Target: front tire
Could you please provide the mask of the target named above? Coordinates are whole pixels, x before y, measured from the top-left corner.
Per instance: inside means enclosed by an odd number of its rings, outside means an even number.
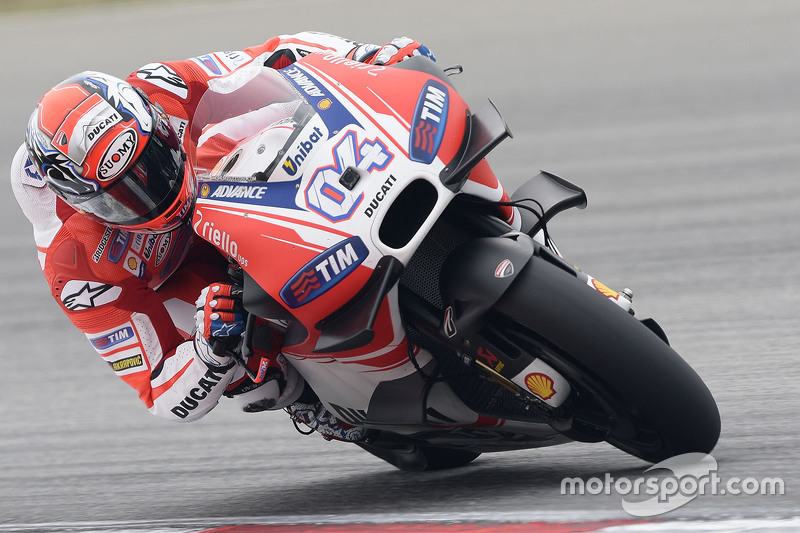
[[[623,451],[650,462],[658,462],[672,456],[690,452],[709,453],[716,445],[720,432],[720,419],[717,405],[707,387],[691,367],[660,338],[644,325],[566,270],[535,256],[494,308],[508,324],[504,334],[546,361],[575,385],[572,418],[553,425],[575,440],[605,440]]]

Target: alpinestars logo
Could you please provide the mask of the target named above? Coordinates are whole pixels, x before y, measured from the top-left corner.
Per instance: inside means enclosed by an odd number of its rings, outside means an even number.
[[[153,84],[174,94],[183,99],[187,98],[188,94],[188,87],[184,80],[171,68],[161,63],[151,63],[144,66],[137,71],[137,77]]]
[[[359,237],[355,236],[342,241],[336,245],[321,253],[306,265],[287,282],[280,292],[281,297],[289,307],[296,308],[311,302],[332,288],[356,269],[368,256],[369,251],[363,242]]]
[[[101,306],[112,302],[118,299],[122,291],[121,287],[95,282],[75,280],[71,280],[64,285],[61,295],[61,300],[66,308],[73,311],[77,311]]]

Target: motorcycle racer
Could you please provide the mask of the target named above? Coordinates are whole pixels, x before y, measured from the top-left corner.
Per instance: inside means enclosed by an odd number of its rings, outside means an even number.
[[[25,143],[16,151],[11,168],[12,189],[21,209],[32,224],[39,262],[56,302],[118,376],[138,392],[139,397],[153,415],[184,422],[197,420],[213,409],[223,395],[235,397],[245,412],[290,407],[294,417],[307,421],[311,412],[318,431],[329,437],[356,441],[361,435],[313,405],[303,404],[304,381],[280,354],[280,329],[264,323],[272,331],[266,344],[254,347],[255,355],[247,363],[266,367],[267,378],[258,384],[249,377],[259,368],[246,369],[232,358],[243,330],[244,316],[235,286],[220,281],[228,278],[229,261],[193,233],[189,221],[196,192],[194,174],[186,154],[197,148],[187,130],[204,91],[249,67],[283,68],[309,53],[324,51],[366,63],[390,65],[415,55],[434,56],[424,45],[404,37],[383,46],[362,44],[323,33],[305,32],[293,35],[282,35],[241,51],[216,52],[185,60],[149,63],[122,80],[106,74],[86,71],[61,82],[43,96],[30,118]]]

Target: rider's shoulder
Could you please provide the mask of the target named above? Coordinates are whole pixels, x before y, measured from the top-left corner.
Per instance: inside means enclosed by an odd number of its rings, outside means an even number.
[[[132,232],[105,226],[76,211],[64,220],[63,224],[48,250],[48,265],[54,271],[74,277],[78,275],[89,276],[111,282],[118,282],[136,275],[131,269],[126,269],[124,261],[134,236]]]

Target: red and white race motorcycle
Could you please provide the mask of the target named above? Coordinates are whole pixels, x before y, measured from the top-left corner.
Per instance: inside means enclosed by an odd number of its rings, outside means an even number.
[[[415,58],[391,67],[366,65],[332,55],[312,54],[282,70],[248,69],[211,87],[201,102],[190,130],[200,146],[191,156],[200,181],[193,223],[195,231],[238,264],[243,272],[244,303],[248,312],[285,326],[284,353],[327,408],[344,422],[370,430],[359,446],[404,470],[447,468],[466,464],[482,453],[555,445],[570,441],[606,442],[652,463],[685,452],[711,452],[720,434],[717,404],[701,379],[669,346],[665,334],[653,320],[633,317],[629,292],[618,293],[564,261],[549,238],[546,223],[565,208],[586,206],[582,189],[550,173],[539,173],[508,198],[494,176],[485,172],[483,157],[510,133],[492,102],[473,114],[442,69],[427,59]]]

